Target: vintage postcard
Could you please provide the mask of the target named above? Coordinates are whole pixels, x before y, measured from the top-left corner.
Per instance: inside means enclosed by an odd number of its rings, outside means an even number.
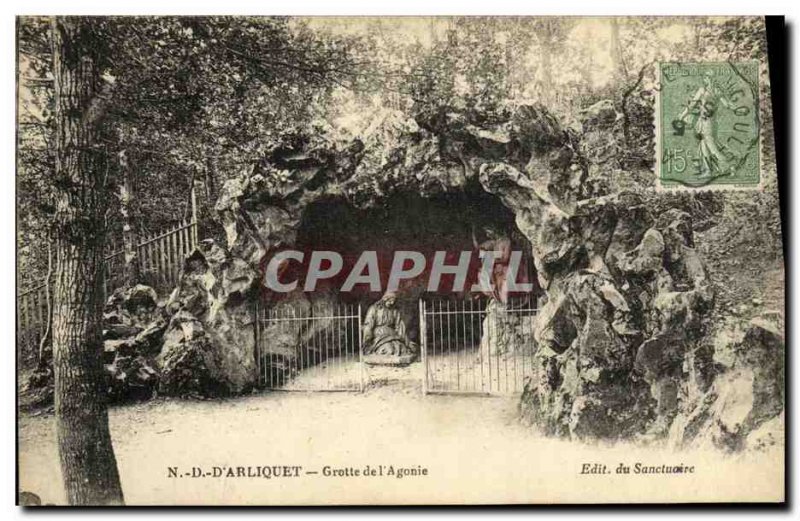
[[[758,17],[513,17],[22,16],[17,19],[17,280],[18,504],[23,505],[442,505],[617,503],[783,503],[785,499],[785,276],[781,222],[774,113],[776,74],[769,66],[783,21]]]

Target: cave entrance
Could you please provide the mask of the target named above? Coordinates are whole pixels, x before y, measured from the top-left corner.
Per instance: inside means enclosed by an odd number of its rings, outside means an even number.
[[[285,329],[271,332],[282,340],[263,345],[270,352],[262,359],[264,383],[267,387],[303,390],[357,390],[384,377],[379,363],[370,363],[371,347],[380,341],[370,334],[368,339],[361,337],[370,307],[382,299],[391,278],[391,267],[398,252],[417,252],[426,260],[420,274],[401,280],[395,296],[395,307],[403,324],[405,336],[415,355],[407,373],[421,377],[423,389],[429,392],[518,392],[530,361],[532,341],[531,321],[540,292],[535,280],[530,243],[516,226],[513,213],[496,197],[475,184],[462,191],[423,197],[416,193],[403,192],[387,196],[378,207],[361,209],[338,197],[319,199],[304,209],[293,249],[303,253],[303,259],[280,273],[283,281],[298,281],[298,289],[281,297],[271,310],[273,319],[300,317],[288,341]],[[499,244],[510,252],[518,252],[515,282],[529,284],[529,288],[505,291],[497,266],[481,280],[481,250],[497,250]],[[337,275],[318,280],[311,292],[305,287],[313,251],[337,252],[344,264]],[[380,283],[377,288],[362,281],[345,290],[347,279],[365,252],[375,252]],[[443,252],[444,265],[456,266],[465,252],[471,256],[462,288],[455,274],[445,272],[434,287],[429,286],[437,252]],[[470,291],[481,282],[495,288],[491,291]],[[286,343],[279,357],[284,363],[276,363],[276,344]],[[319,267],[327,270],[332,264],[324,262]],[[508,266],[508,256],[497,264]],[[337,373],[326,376],[329,367]]]

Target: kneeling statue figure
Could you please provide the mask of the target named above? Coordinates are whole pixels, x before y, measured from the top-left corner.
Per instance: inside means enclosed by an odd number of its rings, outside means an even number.
[[[406,333],[406,327],[400,312],[396,307],[396,294],[388,291],[380,300],[371,305],[367,312],[363,328],[364,361],[371,364],[404,365],[414,361],[417,353],[416,344],[408,340]]]

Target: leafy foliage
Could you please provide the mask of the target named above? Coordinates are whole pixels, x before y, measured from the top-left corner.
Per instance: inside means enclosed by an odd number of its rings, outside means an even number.
[[[217,185],[251,166],[277,148],[293,146],[318,112],[333,88],[358,84],[360,42],[346,37],[320,38],[301,23],[283,18],[185,17],[111,17],[88,19],[98,40],[106,42],[105,56],[108,60],[104,74],[109,99],[103,108],[103,140],[96,146],[110,158],[125,150],[131,162],[138,205],[135,217],[141,233],[152,233],[188,216],[191,187],[196,180]],[[50,20],[43,18],[20,18],[18,32],[22,84],[19,147],[19,206],[23,211],[19,232],[21,274],[40,275],[44,256],[31,249],[44,242],[52,216],[53,160],[50,143],[52,128],[52,77],[49,44]],[[112,201],[106,223],[112,233],[120,227],[116,201]],[[116,183],[120,174],[115,161],[110,161],[109,182]],[[212,181],[210,175],[222,177]]]

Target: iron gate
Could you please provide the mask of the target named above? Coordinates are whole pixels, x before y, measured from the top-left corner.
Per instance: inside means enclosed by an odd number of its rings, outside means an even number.
[[[420,300],[420,331],[423,372],[423,393],[456,393],[513,394],[522,392],[525,377],[532,372],[535,347],[533,337],[533,323],[537,309],[527,300],[513,301],[503,304],[495,300],[484,301]]]
[[[361,349],[361,305],[315,305],[307,307],[287,306],[268,309],[256,307],[256,360],[260,386],[272,390],[295,391],[363,391],[364,379]]]
[[[535,345],[533,337],[533,322],[538,309],[526,299],[502,304],[495,300],[420,300],[419,304],[419,320],[423,393],[514,394],[522,392],[526,376],[532,373]],[[363,391],[366,379],[362,353],[361,330],[362,311],[360,305],[332,305],[297,307],[289,305],[270,309],[256,308],[256,357],[260,387],[272,390],[295,391]]]

